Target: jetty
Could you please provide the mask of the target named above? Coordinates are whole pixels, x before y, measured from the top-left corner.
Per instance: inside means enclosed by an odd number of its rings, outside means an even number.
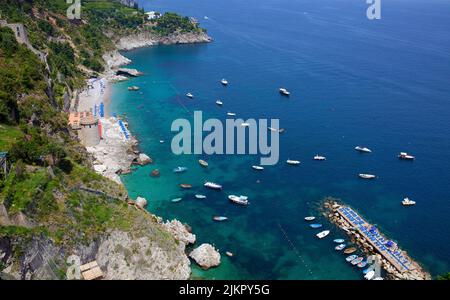
[[[350,207],[339,203],[333,200],[326,200],[324,206],[327,211],[326,216],[335,224],[346,232],[356,244],[360,246],[365,253],[377,255],[381,262],[382,267],[387,272],[389,279],[423,280],[427,280],[431,279],[431,275],[427,272],[404,251],[400,249],[397,243],[389,239],[384,235],[374,226],[364,219],[354,210]]]

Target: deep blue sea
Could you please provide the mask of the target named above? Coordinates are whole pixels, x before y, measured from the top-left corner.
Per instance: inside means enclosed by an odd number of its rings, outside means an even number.
[[[131,197],[142,196],[149,200],[148,210],[167,219],[176,218],[191,225],[199,243],[213,243],[222,253],[222,265],[206,272],[194,267],[193,277],[215,279],[361,279],[361,271],[345,263],[343,254],[335,252],[332,239],[345,235],[319,216],[319,221],[332,231],[329,237],[319,241],[303,219],[307,215],[318,215],[317,208],[324,196],[333,196],[350,205],[395,241],[434,275],[450,271],[450,30],[450,2],[445,0],[382,0],[382,20],[369,21],[366,17],[366,0],[155,0],[140,2],[147,10],[170,11],[195,17],[215,40],[209,44],[161,46],[135,50],[124,54],[134,61],[130,66],[143,71],[146,75],[115,85],[110,111],[126,115],[132,132],[139,138],[142,151],[150,155],[156,162],[122,177]],[[205,117],[224,119],[228,110],[243,118],[280,118],[280,127],[287,129],[280,137],[280,163],[259,173],[252,170],[251,165],[258,164],[259,156],[245,155],[172,155],[170,147],[172,121],[178,118],[191,118],[193,110],[202,110]],[[233,205],[225,198],[229,194],[248,195],[251,203],[247,208]],[[202,185],[205,180],[216,181],[224,186],[224,192],[207,191]],[[415,162],[399,161],[396,156],[402,150],[417,156]],[[357,179],[357,173],[372,173],[380,176],[375,181]],[[358,145],[365,145],[374,151],[368,155],[358,154],[353,148]],[[417,202],[416,207],[403,207],[400,202],[406,195]],[[280,96],[277,89],[286,86],[292,93],[290,98]],[[172,168],[184,165],[190,169],[184,174],[173,174]],[[211,220],[212,215],[226,215],[228,222],[216,223]],[[287,158],[303,161],[296,169],[285,164]],[[201,168],[197,162],[200,157],[209,161],[209,169]],[[317,152],[328,157],[325,162],[312,161]],[[180,190],[179,183],[192,183],[193,190]],[[162,173],[158,179],[148,176],[155,167]],[[129,85],[140,86],[140,92],[127,92]],[[208,195],[206,200],[198,200],[192,196],[198,193]],[[218,82],[225,77],[231,83],[225,88]],[[193,101],[184,96],[188,91],[196,95]],[[223,108],[215,105],[216,99],[223,99]],[[170,202],[175,197],[184,197],[180,203]],[[234,252],[233,258],[225,256],[225,251]]]

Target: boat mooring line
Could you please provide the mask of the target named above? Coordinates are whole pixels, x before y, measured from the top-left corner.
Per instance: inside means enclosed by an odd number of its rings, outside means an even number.
[[[297,256],[302,262],[303,264],[306,268],[310,275],[314,277],[314,275],[312,271],[306,263],[301,255],[298,250],[290,239],[286,232],[279,222],[277,220],[277,224],[280,230],[283,234],[285,238],[288,242],[293,250]]]

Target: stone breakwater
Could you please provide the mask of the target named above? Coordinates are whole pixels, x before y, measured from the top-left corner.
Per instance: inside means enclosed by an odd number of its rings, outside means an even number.
[[[324,203],[324,215],[334,224],[346,232],[353,242],[357,244],[362,250],[364,252],[369,255],[375,255],[381,263],[381,267],[387,272],[389,279],[398,280],[431,280],[431,275],[427,272],[416,262],[409,258],[406,252],[399,250],[403,256],[407,258],[410,263],[409,270],[400,272],[396,266],[394,266],[393,261],[386,255],[386,251],[381,252],[367,240],[362,232],[347,220],[339,213],[339,209],[345,206],[334,200],[330,200],[326,199]]]

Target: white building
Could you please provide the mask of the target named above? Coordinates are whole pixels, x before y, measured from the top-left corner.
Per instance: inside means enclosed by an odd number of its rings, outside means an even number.
[[[145,15],[147,16],[147,20],[152,20],[160,17],[160,13],[159,12],[151,11],[150,12],[146,12]]]

